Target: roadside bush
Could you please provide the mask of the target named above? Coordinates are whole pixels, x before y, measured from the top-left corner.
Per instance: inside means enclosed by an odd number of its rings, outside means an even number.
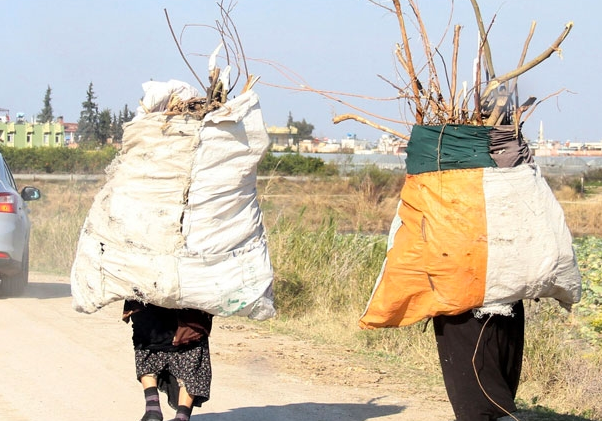
[[[259,164],[258,169],[258,174],[263,175],[334,175],[338,174],[338,170],[335,164],[326,164],[322,159],[313,157],[306,157],[296,153],[285,154],[277,157],[272,152],[268,152]]]
[[[112,161],[118,151],[114,148],[110,146],[106,146],[98,150],[84,150],[77,148],[54,148],[46,147],[24,148],[16,148],[0,147],[0,151],[11,168],[14,173],[23,174],[48,173],[85,174],[103,173],[108,164]]]
[[[342,234],[338,232],[337,225],[332,216],[325,216],[320,226],[315,229],[309,228],[302,212],[297,219],[280,218],[269,231],[270,251],[276,277],[274,288],[280,314],[286,317],[296,317],[306,313],[329,314],[351,312],[358,315],[362,311],[373,286],[375,274],[379,272],[385,254],[386,244],[386,235]]]
[[[602,239],[592,236],[577,238],[573,241],[583,280],[583,291],[581,301],[576,307],[576,313],[585,321],[580,330],[580,334],[590,342],[594,344],[602,346],[602,313],[599,306],[602,305]]]
[[[367,199],[374,203],[380,203],[386,197],[397,197],[404,183],[405,174],[381,169],[375,165],[369,165],[357,171],[352,172],[349,176],[350,184],[358,191],[362,191]]]
[[[587,172],[584,177],[585,178],[585,182],[589,184],[602,185],[602,169],[596,169]]]
[[[572,191],[572,196],[581,196],[583,192],[581,176],[574,176],[556,175],[551,176],[546,176],[544,177],[547,183],[552,191],[558,191],[563,189]]]

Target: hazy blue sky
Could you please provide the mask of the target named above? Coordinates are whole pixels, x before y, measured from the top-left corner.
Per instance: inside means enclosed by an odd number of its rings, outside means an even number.
[[[115,114],[126,104],[134,110],[143,94],[141,84],[151,79],[159,81],[178,79],[200,87],[179,53],[169,31],[164,12],[167,8],[174,29],[179,36],[185,25],[213,24],[220,15],[215,0],[96,0],[38,0],[16,1],[0,0],[1,10],[0,38],[3,42],[0,91],[0,108],[9,109],[13,120],[17,112],[24,112],[28,119],[40,112],[47,86],[51,86],[54,114],[70,122],[78,121],[88,85],[92,81],[100,109],[110,108]],[[316,89],[390,98],[397,92],[377,75],[400,84],[393,54],[395,43],[401,40],[395,17],[366,0],[239,0],[232,15],[243,44],[250,72],[262,77],[254,90],[259,94],[265,121],[269,125],[285,125],[290,111],[295,120],[304,120],[315,125],[315,136],[341,139],[350,133],[366,139],[377,139],[381,133],[360,123],[349,121],[333,125],[332,115],[356,111],[317,94],[271,87],[266,84],[295,85],[264,62],[276,62],[303,78],[306,84]],[[599,0],[480,0],[483,16],[487,22],[497,13],[490,35],[496,73],[503,74],[515,68],[532,20],[538,21],[527,59],[535,57],[552,43],[569,21],[574,21],[574,28],[562,46],[562,57],[554,55],[519,79],[521,101],[532,95],[541,99],[563,88],[568,91],[541,104],[525,124],[524,133],[529,137],[536,137],[542,120],[545,137],[558,140],[595,141],[602,139],[597,105],[602,99],[601,16],[602,4]],[[451,24],[462,24],[460,73],[469,83],[477,38],[470,0],[455,0]],[[207,58],[200,55],[211,53],[219,42],[214,31],[201,27],[188,27],[183,35],[182,47],[196,72],[204,81],[207,75]],[[451,0],[417,0],[432,43],[439,43],[449,19]],[[361,101],[350,98],[350,102],[376,114],[399,120],[412,119],[396,102]],[[451,29],[440,48],[448,66],[451,61]],[[368,117],[403,132],[405,126]],[[415,52],[417,64],[423,63],[419,47]],[[243,85],[241,80],[233,93],[239,92]],[[443,86],[445,81],[441,70],[439,76]]]

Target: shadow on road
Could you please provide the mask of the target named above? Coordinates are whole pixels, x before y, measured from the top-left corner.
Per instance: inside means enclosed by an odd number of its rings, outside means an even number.
[[[198,414],[191,417],[190,421],[246,421],[251,420],[274,421],[304,421],[308,420],[335,421],[345,420],[352,421],[365,421],[391,415],[400,414],[405,410],[406,406],[390,405],[378,405],[372,402],[361,404],[339,403],[341,404],[309,402],[305,403],[297,403],[279,406],[250,407],[237,408],[227,412]],[[593,419],[578,416],[554,413],[553,411],[535,411],[523,410],[515,416],[518,421],[593,421]]]
[[[209,413],[194,415],[190,421],[246,421],[250,420],[279,421],[285,420],[290,421],[315,420],[326,421],[338,421],[342,420],[357,421],[363,421],[400,413],[404,410],[406,406],[390,405],[379,405],[372,403],[359,404],[345,403],[297,403],[279,406],[247,407],[234,409],[228,412],[220,413]]]
[[[71,290],[70,284],[60,283],[42,283],[30,282],[28,285],[21,298],[32,298],[43,299],[62,298],[71,296]]]

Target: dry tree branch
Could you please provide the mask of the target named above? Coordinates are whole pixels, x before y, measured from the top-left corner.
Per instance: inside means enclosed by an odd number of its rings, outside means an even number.
[[[432,50],[431,49],[427,31],[426,29],[419,10],[414,0],[408,0],[408,1],[418,24],[421,40],[422,38],[424,52],[426,57],[429,71],[429,92],[425,93],[433,109],[438,110],[437,114],[447,107],[442,96],[436,67],[434,63]],[[431,91],[435,92],[436,97],[434,101],[431,95]]]
[[[247,81],[249,78],[245,55],[240,37],[231,15],[236,5],[235,0],[230,0],[228,4],[225,4],[226,0],[219,0],[217,4],[220,10],[221,21],[216,20],[214,26],[203,24],[185,24],[181,32],[179,43],[176,38],[168,16],[166,9],[165,11],[170,29],[180,53],[191,71],[206,93],[207,89],[186,59],[181,47],[183,36],[187,29],[191,27],[198,27],[207,28],[218,33],[225,52],[225,59],[230,68],[236,67],[236,75],[233,81],[229,83],[228,93],[234,89],[240,78],[243,72],[243,65],[245,74]],[[194,55],[208,58],[208,54],[191,53],[190,55]],[[211,84],[216,75],[209,75]]]
[[[557,96],[564,91],[569,91],[565,88],[562,88],[556,92],[547,96],[533,105],[523,120],[523,122],[526,122],[539,104],[549,99],[549,98]]]
[[[375,114],[347,102],[339,97],[344,96],[354,97],[371,100],[398,100],[398,97],[388,98],[378,98],[359,95],[328,91],[319,90],[312,87],[299,75],[281,64],[268,60],[253,59],[249,57],[249,60],[257,61],[263,63],[272,67],[286,78],[296,85],[295,87],[278,85],[265,82],[259,82],[263,85],[282,89],[286,89],[301,92],[312,92],[322,96],[334,102],[338,102],[346,107],[350,108],[368,116],[398,124],[410,125],[411,123],[398,120]]]
[[[317,89],[307,85],[299,85],[299,87],[282,85],[268,82],[263,82],[259,83],[265,86],[297,92],[311,92],[328,95],[336,95],[357,98],[365,100],[380,101],[396,101],[404,98],[408,98],[401,95],[392,97],[376,97],[365,95],[334,91]],[[391,121],[402,123],[401,121],[387,118],[382,118]],[[357,107],[353,107],[359,111],[362,110]],[[339,99],[335,101],[342,103]]]
[[[515,131],[518,134],[521,124],[521,118],[522,114],[530,108],[536,100],[536,97],[531,96],[522,104],[515,111],[514,119]]]
[[[449,115],[453,122],[455,112],[455,101],[457,81],[458,64],[459,42],[461,27],[460,25],[456,25],[454,29],[453,47],[452,60],[452,81],[450,91],[450,98]]]
[[[539,64],[551,56],[555,52],[560,50],[559,47],[564,40],[568,35],[573,26],[573,22],[571,21],[566,24],[563,31],[551,46],[531,61],[516,69],[490,81],[483,95],[486,98],[491,92],[502,84],[509,80],[517,77]]]
[[[475,91],[478,93],[478,97],[480,100],[479,109],[479,113],[483,113],[483,110],[488,110],[492,108],[491,101],[488,95],[486,96],[481,96],[481,71],[480,67],[482,63],[482,59],[484,55],[483,51],[485,47],[489,45],[488,40],[489,34],[493,26],[495,19],[495,15],[491,21],[485,33],[480,36],[481,41],[479,46],[478,55],[478,59],[479,68],[478,72],[479,80],[478,87]],[[487,63],[485,67],[485,72],[487,84],[490,80],[490,73],[487,69]],[[485,57],[486,61],[488,59]]]
[[[403,102],[408,108],[410,113],[415,117],[415,113],[413,111],[413,106],[414,96],[410,93],[411,91],[410,84],[404,80],[405,75],[399,70],[398,66],[394,66],[395,73],[398,79],[405,83],[405,87],[401,87],[385,78],[381,75],[376,75],[381,79],[394,88],[399,94],[397,99],[403,99],[407,100]],[[398,106],[400,115],[405,113],[402,106],[402,102],[398,100],[399,108]]]
[[[495,78],[495,75],[490,47],[487,37],[486,33],[484,26],[480,9],[478,5],[477,0],[470,0],[472,4],[481,38],[481,43],[483,48],[483,52],[485,56],[486,64],[487,69],[492,78]]]
[[[413,103],[416,110],[415,112],[410,111],[414,116],[415,119],[418,120],[418,109],[421,109],[421,116],[425,114],[425,110],[421,108],[420,98],[413,94],[410,96],[408,96],[408,105],[411,111]],[[396,44],[395,54],[397,58],[399,63],[403,68],[406,74],[410,74],[408,65],[401,51],[402,50],[400,45]],[[415,78],[419,91],[423,90],[422,89],[420,82]],[[408,85],[413,87],[413,83],[411,81]],[[413,90],[411,87],[409,90]]]
[[[529,33],[525,41],[521,55],[519,59],[517,67],[521,67],[526,59],[527,51],[535,31],[536,25],[536,21],[532,21]],[[514,123],[516,132],[518,132],[521,116],[524,111],[534,102],[536,98],[530,97],[527,101],[515,110]],[[512,84],[510,90],[510,95],[514,95],[515,99],[515,104],[519,104],[518,85],[518,76],[512,80]]]
[[[503,112],[508,104],[509,96],[508,90],[502,86],[497,94],[495,101],[494,107],[484,124],[487,126],[493,126],[499,124],[500,117],[503,117]]]
[[[249,75],[245,84],[241,92],[241,94],[243,94],[252,88],[256,82],[260,79],[260,76],[255,77],[253,74]]]
[[[530,28],[529,33],[525,41],[521,55],[518,62],[517,68],[522,67],[526,58],[527,52],[535,30],[536,25],[536,21],[533,21]],[[511,93],[514,93],[517,87],[518,76],[512,80],[512,84]]]
[[[196,78],[203,90],[207,91],[206,87],[204,85],[197,75],[192,67],[186,58],[176,37],[171,24],[167,10],[168,9],[164,9],[164,11],[168,25],[169,28],[176,45],[181,56],[192,73],[195,78]]]
[[[430,42],[428,37],[428,33],[425,28],[420,12],[414,0],[407,0],[413,13],[416,20],[418,26],[418,30],[423,44],[423,48],[426,58],[429,71],[432,77],[429,83],[434,83],[438,87],[437,73],[435,65],[434,66],[433,55],[430,46]]]
[[[242,59],[245,71],[245,76],[249,79],[249,73],[246,62],[246,59],[243,47],[242,42],[237,29],[231,17],[231,12],[237,4],[231,1],[229,6],[227,10],[224,9],[222,3],[220,3],[220,7],[223,12],[223,17],[225,24],[229,31],[233,39],[235,40],[236,52],[240,52],[240,59]],[[232,31],[230,31],[230,23],[232,27]],[[237,63],[239,58],[237,53]]]
[[[478,6],[474,13],[478,13],[476,18],[479,22],[479,27],[480,39],[476,62],[476,67],[474,71],[475,75],[474,74],[475,80],[473,89],[474,95],[474,102],[475,106],[473,114],[473,118],[479,126],[483,124],[483,109],[488,108],[488,97],[481,96],[481,79],[482,71],[481,73],[482,60],[484,55],[483,50],[489,46],[488,39],[489,32],[493,26],[494,18],[491,22],[486,31],[481,29],[483,26]]]
[[[398,96],[394,97],[394,99],[408,99],[412,97],[410,95],[406,93],[406,89],[398,86],[384,77],[384,76],[377,74],[377,77],[384,81],[384,82],[388,84],[398,92],[399,92]]]
[[[402,50],[402,46],[398,43],[397,42],[395,51],[395,55],[406,73],[409,73],[409,66],[403,55]]]
[[[406,80],[407,76],[407,72],[402,71],[398,65],[400,63],[399,60],[394,61],[394,71],[396,78],[404,84],[403,88],[399,87],[391,82],[386,81],[393,86],[398,92],[402,92],[404,97],[407,101],[405,102],[410,109],[410,113],[415,116],[415,114],[412,110],[412,105],[414,98],[411,87],[411,83]],[[394,55],[397,59],[397,55],[395,51]],[[399,45],[396,45],[396,52]]]
[[[416,118],[417,124],[422,124],[424,115],[420,100],[420,93],[421,89],[415,71],[412,59],[411,49],[410,51],[409,41],[401,8],[400,0],[393,0],[396,14],[400,28],[402,38],[404,53],[405,54],[404,58],[407,68],[408,75],[410,78],[412,88],[415,99],[416,113]]]
[[[435,51],[439,57],[440,57],[443,68],[444,74],[446,79],[447,87],[450,91],[451,93],[451,87],[449,75],[447,68],[447,66],[443,57],[443,56],[438,49],[435,49]]]
[[[216,22],[216,27],[221,38],[224,47],[226,63],[231,66],[233,61],[236,68],[236,76],[229,89],[228,93],[232,91],[238,82],[242,73],[242,69],[240,63],[240,59],[239,48],[228,25],[226,23],[222,23]],[[230,55],[234,55],[234,59],[230,59]],[[231,45],[228,40],[232,41]]]
[[[272,84],[265,82],[261,82],[262,85],[301,92],[323,92],[327,94],[351,97],[377,101],[393,101],[404,97],[403,96],[385,97],[377,97],[336,91],[320,90],[310,87],[307,81],[306,81],[297,73],[291,69],[275,61],[265,59],[247,58],[249,60],[267,65],[275,69],[279,73],[298,87],[294,87]]]
[[[473,115],[479,125],[483,124],[482,123],[481,100],[480,92],[481,78],[481,63],[483,43],[482,41],[479,46],[475,72],[475,80],[473,88],[474,92],[474,105],[475,109]]]
[[[343,121],[348,120],[354,120],[387,133],[389,133],[405,140],[409,140],[409,136],[401,133],[397,131],[381,125],[372,122],[360,116],[352,114],[343,114],[337,116],[333,118],[333,123],[336,124]]]

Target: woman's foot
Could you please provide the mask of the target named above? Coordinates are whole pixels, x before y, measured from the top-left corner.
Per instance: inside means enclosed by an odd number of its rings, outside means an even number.
[[[173,421],[189,421],[191,416],[192,408],[183,405],[179,405],[177,409],[176,415]]]
[[[163,417],[161,413],[157,413],[157,412],[152,411],[150,412],[146,412],[140,421],[163,421]]]

